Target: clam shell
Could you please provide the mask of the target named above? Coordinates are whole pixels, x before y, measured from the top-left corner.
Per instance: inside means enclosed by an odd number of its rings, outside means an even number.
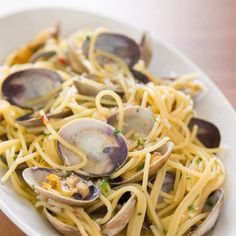
[[[140,48],[138,44],[132,39],[126,36],[121,34],[111,33],[103,33],[99,35],[98,36],[95,45],[95,50],[106,52],[114,55],[122,59],[126,63],[128,67],[132,68],[138,61],[140,58]],[[86,57],[88,53],[89,40],[86,40],[83,45],[83,52]]]
[[[116,235],[124,229],[128,223],[133,213],[136,202],[137,201],[133,198],[135,197],[131,197],[122,207],[119,211],[112,219],[102,226],[102,231],[103,235],[109,236],[113,236]]]
[[[145,137],[149,134],[153,127],[155,121],[151,110],[147,108],[139,106],[132,106],[124,108],[124,123],[121,132],[125,135],[131,130],[136,131],[134,132],[140,135],[140,136]],[[118,114],[117,112],[108,117],[107,122],[110,125],[116,128],[117,128],[118,124]]]
[[[39,51],[32,55],[32,57],[31,57],[29,62],[32,63],[34,63],[40,59],[49,59],[57,54],[56,53],[55,51]]]
[[[32,100],[36,99],[36,100],[48,94],[62,83],[62,79],[60,75],[56,72],[48,69],[38,68],[32,68],[24,70],[18,71],[7,76],[4,81],[2,85],[2,90],[3,96],[12,104],[24,108],[35,110],[37,110],[45,105],[49,98],[46,98],[38,102],[33,103]]]
[[[148,66],[150,62],[152,57],[152,53],[153,49],[152,48],[152,44],[151,39],[148,33],[146,32],[144,32],[142,36],[140,44],[141,54],[141,58],[144,62],[146,66]]]
[[[17,118],[16,121],[19,124],[27,128],[32,128],[39,127],[43,126],[43,123],[41,117],[35,118],[32,113],[28,113],[30,114],[27,114]],[[47,114],[47,118],[50,120],[51,119],[59,119],[67,117],[73,114],[71,110],[67,109],[66,109],[63,111],[55,113]]]
[[[173,143],[169,141],[164,146],[159,149],[161,150],[156,150],[161,152],[161,157],[150,165],[149,172],[149,177],[151,177],[156,174],[159,169],[165,164],[169,157],[172,151],[173,147]],[[115,179],[112,180],[112,184],[115,185],[119,185],[125,183],[131,183],[138,182],[142,181],[143,177],[143,170],[141,170],[139,171],[132,174],[133,175],[128,174],[124,174]]]
[[[49,222],[53,225],[55,229],[63,235],[68,236],[81,236],[80,232],[79,232],[78,228],[75,227],[62,222],[55,217],[52,212],[51,212],[46,208],[45,207],[43,211]]]
[[[97,199],[100,193],[98,187],[94,185],[94,184],[89,187],[90,188],[90,192],[88,196],[84,199],[79,200],[72,197],[68,197],[54,191],[53,192],[43,188],[42,186],[43,182],[47,182],[47,177],[50,173],[55,174],[59,176],[65,176],[67,172],[65,172],[58,170],[48,168],[36,167],[30,167],[32,168],[28,168],[23,171],[22,175],[27,184],[35,190],[35,192],[44,196],[47,198],[70,205],[74,206],[83,205],[89,204]],[[80,179],[86,182],[85,180],[78,176]]]
[[[202,142],[202,144],[208,148],[215,148],[219,147],[221,139],[221,137],[219,129],[218,130],[217,126],[210,122],[199,118],[192,118],[189,124],[189,128],[192,129],[193,126],[196,125],[198,126],[197,138]]]
[[[210,194],[207,201],[209,201],[209,199],[213,202],[213,206],[214,205],[212,209],[209,209],[209,208],[206,203],[203,210],[205,211],[209,211],[210,210],[210,214],[205,219],[194,231],[190,232],[189,236],[203,236],[207,234],[208,232],[212,230],[212,229],[215,225],[219,216],[221,207],[223,202],[223,189],[218,189],[216,190]]]
[[[97,177],[102,176],[108,176],[123,165],[127,157],[128,153],[128,149],[125,138],[122,134],[116,133],[116,130],[112,127],[104,122],[97,120],[89,118],[82,118],[70,122],[63,126],[59,131],[59,135],[65,140],[71,144],[77,147],[85,153],[88,159],[87,165],[83,169],[89,176],[93,176]],[[80,163],[80,157],[68,149],[58,142],[58,150],[60,155],[62,159],[66,165],[71,165]]]

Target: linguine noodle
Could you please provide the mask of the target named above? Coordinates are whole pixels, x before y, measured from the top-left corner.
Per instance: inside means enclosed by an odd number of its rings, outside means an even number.
[[[41,213],[46,208],[55,214],[58,220],[75,228],[84,236],[89,235],[102,235],[103,225],[110,221],[121,207],[120,198],[129,192],[136,202],[132,215],[126,227],[118,235],[138,236],[136,235],[175,236],[188,235],[192,228],[205,220],[209,213],[203,211],[204,204],[211,193],[222,185],[225,177],[224,168],[216,155],[220,148],[206,148],[197,138],[198,127],[189,128],[189,121],[197,115],[194,105],[193,93],[202,89],[201,85],[195,81],[196,75],[192,74],[179,77],[174,81],[156,77],[149,72],[141,59],[134,68],[150,78],[150,82],[145,84],[136,80],[127,64],[120,58],[115,55],[95,49],[97,37],[106,30],[100,28],[93,31],[80,31],[67,38],[48,38],[40,50],[55,50],[57,54],[51,58],[39,60],[34,63],[12,64],[11,59],[13,54],[0,69],[1,84],[8,75],[17,71],[30,68],[46,68],[57,72],[63,80],[60,85],[44,97],[40,98],[45,104],[38,112],[43,121],[43,127],[25,127],[16,122],[17,118],[26,114],[29,110],[13,105],[2,97],[0,101],[1,112],[0,133],[1,140],[0,147],[0,167],[6,172],[1,178],[2,182],[11,181],[13,187],[22,197],[28,199]],[[91,118],[105,122],[116,112],[118,121],[117,129],[120,133],[125,122],[124,110],[131,106],[138,106],[149,109],[153,114],[153,127],[146,137],[135,136],[132,130],[125,134],[129,148],[126,162],[107,178],[100,179],[105,182],[108,190],[104,192],[102,188],[98,199],[88,205],[75,207],[39,195],[22,179],[21,171],[27,167],[44,167],[56,169],[63,171],[78,171],[81,175],[85,174],[84,168],[88,161],[86,154],[81,150],[61,137],[58,132],[64,126],[69,123],[82,118]],[[94,81],[116,89],[103,89],[95,95],[85,94],[78,92],[73,82],[80,76],[85,77],[89,75]],[[160,148],[169,142],[173,142],[173,148],[166,162],[150,177],[149,172]],[[68,43],[71,39],[77,44],[78,59],[83,64],[84,72],[79,74],[74,71],[67,58]],[[78,156],[80,161],[72,165],[66,165],[61,158],[57,148],[56,142],[60,143]],[[114,185],[111,183],[122,176],[131,176],[142,170],[142,180]],[[49,119],[46,114],[64,111],[69,108],[72,112],[68,117],[57,119]],[[168,192],[163,189],[165,178],[170,174],[174,178],[172,187]],[[81,44],[89,36],[89,46],[87,58],[82,52]],[[104,65],[100,63],[101,58],[108,58],[108,63]],[[39,102],[39,99],[30,101],[31,104]],[[192,93],[186,93],[186,89]]]

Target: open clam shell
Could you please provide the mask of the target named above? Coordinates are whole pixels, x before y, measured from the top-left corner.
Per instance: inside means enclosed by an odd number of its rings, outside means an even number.
[[[103,33],[99,35],[98,36],[95,44],[95,48],[97,51],[101,51],[109,53],[114,55],[120,58],[126,63],[128,67],[132,68],[138,61],[140,58],[140,48],[138,44],[132,39],[126,36],[121,34],[111,33]],[[89,40],[86,40],[83,45],[83,52],[86,57],[88,54]]]
[[[14,52],[9,55],[6,60],[6,63],[10,66],[17,64],[23,64],[29,62],[29,61],[33,54],[39,50],[47,41],[48,39],[52,38],[56,39],[59,37],[60,29],[60,28],[59,24],[55,24],[54,26],[47,28],[39,32],[39,33],[31,42],[26,45],[24,45]]]
[[[144,62],[146,66],[148,66],[151,60],[152,56],[152,44],[151,39],[148,33],[146,32],[144,32],[142,36],[140,44],[141,54],[141,58]]]
[[[108,236],[114,236],[121,232],[126,226],[128,223],[134,211],[136,200],[135,201],[134,197],[131,197],[122,207],[119,211],[112,219],[102,226],[102,231],[103,235]]]
[[[123,96],[123,91],[122,91],[115,86],[116,85],[110,84],[109,86],[106,84],[100,83],[94,80],[92,79],[94,78],[88,78],[90,77],[89,74],[87,79],[85,75],[84,77],[83,75],[75,79],[74,80],[74,84],[80,94],[90,96],[95,96],[100,92],[103,90],[107,90],[105,89],[111,90],[115,92],[121,96]]]
[[[38,68],[31,68],[29,69],[23,70],[10,74],[4,81],[2,85],[2,92],[4,97],[12,104],[20,107],[29,109],[36,110],[44,106],[48,99],[47,95],[62,83],[62,78],[58,73],[48,69]]]
[[[67,55],[68,57],[69,63],[73,71],[79,74],[83,74],[82,73],[87,71],[86,67],[84,66],[82,60],[81,62],[80,54],[82,54],[81,48],[79,48],[83,46],[81,45],[77,45],[78,43],[72,38],[70,39],[69,39],[67,43],[68,43],[68,51]]]
[[[97,120],[89,118],[81,118],[68,123],[62,127],[59,131],[59,135],[65,140],[79,149],[84,152],[88,159],[86,166],[82,168],[88,175],[93,176],[108,176],[114,172],[114,171],[122,166],[126,159],[128,154],[128,148],[124,136],[119,133],[112,127],[104,122]],[[58,150],[60,155],[62,159],[66,165],[71,165],[80,163],[80,157],[68,149],[58,142]]]
[[[84,95],[91,96],[96,96],[99,92],[103,90],[108,89],[106,85],[95,81],[91,79],[86,78],[83,76],[81,76],[74,80],[74,83],[79,93]]]
[[[56,52],[54,51],[40,51],[36,52],[36,53],[31,56],[33,57],[31,57],[29,62],[34,63],[39,60],[42,59],[40,60],[44,59],[42,60],[47,60],[51,58],[56,55]]]
[[[189,128],[192,129],[193,126],[196,125],[198,126],[197,138],[202,142],[202,144],[208,148],[215,148],[219,147],[221,139],[221,137],[219,129],[218,130],[217,126],[210,122],[199,118],[192,118],[189,124]]]
[[[78,228],[75,227],[62,222],[63,221],[58,220],[54,213],[49,210],[46,208],[45,207],[43,211],[49,222],[53,225],[55,229],[63,235],[68,236],[81,236],[81,234],[78,229]]]
[[[124,121],[123,126],[121,131],[125,136],[128,132],[133,131],[141,137],[145,137],[149,134],[153,127],[155,121],[153,117],[153,114],[151,110],[147,108],[139,106],[129,106],[131,107],[126,107],[124,110]],[[118,124],[118,113],[114,113],[107,119],[107,123],[116,128],[117,128]]]
[[[211,193],[207,200],[203,209],[203,211],[211,212],[209,214],[201,224],[194,230],[189,233],[189,236],[203,236],[207,234],[214,226],[216,223],[219,216],[221,207],[223,202],[223,189],[216,189],[215,191]]]
[[[43,126],[42,118],[40,117],[34,117],[33,113],[28,113],[30,114],[27,114],[17,118],[16,121],[19,124],[27,128],[32,128],[39,127]],[[73,114],[71,110],[67,109],[64,110],[60,112],[52,113],[47,114],[47,118],[50,120],[51,119],[59,119],[67,117]]]
[[[82,196],[79,191],[79,186],[77,191],[72,196],[68,196],[64,194],[63,195],[64,191],[60,191],[52,189],[47,189],[43,187],[44,183],[47,183],[49,174],[53,174],[61,178],[60,182],[61,184],[61,188],[68,190],[68,185],[65,178],[69,178],[66,172],[58,170],[47,168],[35,167],[31,167],[33,168],[28,168],[24,170],[22,174],[24,179],[30,187],[32,187],[36,193],[40,194],[50,199],[70,205],[76,206],[79,205],[85,205],[94,201],[97,199],[100,193],[99,188],[92,183],[91,181],[87,181],[83,179],[79,176],[73,173],[73,178],[76,178],[76,181],[83,184],[83,187],[85,184],[87,189],[85,196]]]
[[[149,171],[149,177],[151,177],[156,174],[159,169],[165,164],[169,157],[172,151],[173,147],[173,143],[169,141],[162,147],[158,150],[157,151],[157,152],[161,153],[156,155],[161,156],[153,162],[150,166]],[[138,182],[142,181],[144,172],[142,171],[144,170],[140,170],[136,172],[134,172],[126,173],[114,179],[113,179],[111,183],[114,185],[119,185],[125,183],[131,183]]]
[[[106,224],[102,225],[101,229],[102,231],[102,235],[107,236],[114,236],[121,232],[126,226],[128,223],[133,213],[135,207],[136,201],[132,196],[127,202],[123,204],[122,208],[116,213],[114,217],[109,220]],[[74,226],[69,225],[59,220],[53,212],[46,208],[44,208],[44,213],[49,221],[62,235],[69,236],[80,236],[81,234],[78,229]]]
[[[172,191],[174,186],[175,176],[175,174],[173,172],[169,171],[167,171],[162,185],[161,190],[162,191],[166,193],[168,193]]]
[[[131,69],[131,73],[132,72],[134,78],[138,81],[145,84],[149,83],[151,81],[148,76],[147,76],[143,73],[137,70],[133,69]]]

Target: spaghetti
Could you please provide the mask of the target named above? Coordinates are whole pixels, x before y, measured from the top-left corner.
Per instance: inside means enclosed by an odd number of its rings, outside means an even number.
[[[23,197],[31,201],[40,212],[47,211],[46,215],[50,213],[60,224],[68,226],[72,231],[77,231],[82,235],[102,235],[105,228],[111,225],[111,220],[115,221],[116,214],[128,200],[121,200],[128,195],[135,201],[129,218],[124,227],[116,231],[117,225],[113,224],[114,230],[109,235],[123,235],[136,236],[140,235],[175,236],[187,235],[211,214],[203,209],[210,194],[221,186],[225,177],[225,171],[219,159],[215,155],[221,149],[205,147],[197,137],[198,129],[197,125],[190,129],[189,123],[192,118],[197,115],[192,97],[202,89],[201,85],[195,81],[195,75],[191,74],[174,79],[170,78],[165,79],[157,78],[148,71],[144,62],[140,58],[133,68],[149,79],[148,83],[140,82],[134,75],[130,66],[120,57],[110,52],[96,49],[96,43],[105,30],[100,28],[93,31],[80,31],[66,39],[51,37],[46,39],[38,52],[55,51],[54,55],[48,58],[42,58],[31,64],[28,58],[24,64],[15,64],[8,58],[5,64],[0,67],[1,85],[9,75],[15,72],[32,68],[42,68],[51,70],[59,74],[63,80],[59,87],[39,99],[29,101],[32,106],[41,99],[45,104],[41,109],[35,112],[41,120],[42,126],[24,127],[16,120],[30,111],[13,104],[6,100],[3,93],[0,102],[1,111],[0,134],[1,141],[0,146],[0,167],[4,169],[5,173],[1,178],[1,182],[10,181],[17,192]],[[100,194],[97,199],[84,206],[75,207],[46,197],[35,192],[22,178],[22,170],[28,167],[44,167],[60,170],[65,172],[72,171],[87,175],[84,169],[89,160],[85,152],[60,136],[59,130],[69,123],[85,118],[95,119],[106,123],[116,113],[117,122],[115,135],[123,134],[128,146],[128,154],[125,163],[108,176],[92,179],[100,189]],[[126,112],[129,107],[134,107],[138,109],[147,109],[151,112],[152,125],[148,133],[136,132],[136,127],[139,131],[146,124],[138,123],[139,115],[133,120],[133,128],[123,132],[125,125],[129,128]],[[72,165],[64,162],[58,151],[57,141],[78,156],[79,162]],[[85,90],[81,93],[76,87],[74,81],[84,77],[95,81],[105,88],[100,91],[85,85]],[[74,52],[83,73],[76,73],[69,54],[70,39],[78,46]],[[164,162],[160,164],[159,160],[163,156],[161,149],[171,142],[173,147]],[[71,115],[64,117],[51,119],[48,114],[60,113],[66,109],[71,110]],[[83,50],[83,43],[87,41],[87,54]],[[115,183],[119,178],[128,180]],[[14,54],[22,53],[22,49]],[[24,54],[19,56],[24,59]],[[91,88],[95,91],[92,95]],[[156,167],[153,172],[154,162]]]

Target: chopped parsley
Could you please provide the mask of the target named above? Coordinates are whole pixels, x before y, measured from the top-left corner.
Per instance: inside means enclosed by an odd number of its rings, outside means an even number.
[[[140,212],[138,212],[137,215],[140,216],[143,214]]]
[[[97,181],[98,186],[100,189],[102,194],[104,194],[106,196],[110,193],[111,189],[109,183],[109,181],[107,177],[103,177],[105,178],[98,180],[98,183]]]
[[[193,211],[194,209],[193,205],[189,205],[188,208],[189,211]]]
[[[50,134],[50,132],[46,131],[44,131],[43,135],[44,137],[48,137]]]
[[[32,188],[35,189],[35,185],[33,184],[32,183]]]
[[[70,171],[68,172],[66,172],[65,178],[69,177],[70,175],[71,177],[72,172]]]
[[[198,165],[202,160],[203,159],[199,157],[196,161]]]
[[[17,156],[14,156],[13,158],[14,162],[17,158]]]
[[[89,35],[87,35],[86,38],[86,40],[90,41],[91,40],[91,36]]]
[[[139,138],[137,141],[137,146],[144,146],[143,140]]]
[[[211,209],[214,205],[214,204],[212,200],[210,199],[209,198],[206,202],[207,206],[209,206]]]
[[[137,167],[137,171],[140,171],[144,169],[144,163],[143,163]]]
[[[121,132],[117,129],[115,129],[115,132],[114,130],[113,134],[117,139],[118,137],[120,133]]]
[[[185,179],[189,180],[192,178],[188,177]]]

